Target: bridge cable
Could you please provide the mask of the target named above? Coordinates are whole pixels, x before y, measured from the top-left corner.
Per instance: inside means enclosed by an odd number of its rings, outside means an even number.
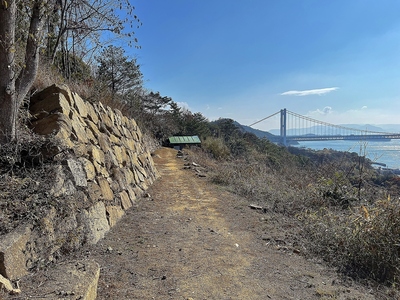
[[[280,113],[280,111],[277,112],[269,116],[264,118],[249,125],[248,126],[250,127],[263,121],[276,115]]]

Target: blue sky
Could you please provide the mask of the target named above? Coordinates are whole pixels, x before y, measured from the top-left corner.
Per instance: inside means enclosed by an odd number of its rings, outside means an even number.
[[[143,25],[136,33],[141,49],[127,50],[133,56],[137,57],[146,81],[145,86],[152,91],[157,91],[195,112],[200,112],[212,121],[221,117],[232,118],[243,124],[248,125],[278,111],[282,108],[323,121],[338,124],[390,124],[399,123],[400,97],[400,0],[190,0],[131,0]],[[261,122],[254,127],[265,130],[278,127],[278,122]]]

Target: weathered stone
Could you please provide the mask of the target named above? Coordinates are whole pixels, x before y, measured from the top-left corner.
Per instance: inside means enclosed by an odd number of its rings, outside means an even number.
[[[68,159],[67,161],[67,165],[71,173],[74,180],[75,185],[79,187],[87,187],[87,181],[86,174],[82,166],[81,162],[73,159]]]
[[[147,182],[141,182],[140,186],[145,192],[148,188],[148,187],[146,183]]]
[[[107,201],[111,201],[114,199],[114,195],[112,189],[111,191],[110,185],[106,178],[98,177],[97,180],[101,190],[102,195],[102,199]]]
[[[121,205],[124,210],[126,210],[132,207],[132,203],[128,194],[126,191],[123,191],[119,193],[121,200]]]
[[[112,172],[114,181],[116,181],[121,189],[123,190],[126,189],[129,184],[128,185],[127,178],[123,175],[125,175],[121,168],[113,168]]]
[[[86,175],[87,180],[91,180],[90,181],[94,180],[96,175],[96,171],[92,162],[89,160],[83,157],[79,157],[78,159],[81,163],[83,168]]]
[[[109,117],[111,120],[112,124],[116,123],[115,122],[115,117],[114,112],[111,107],[107,106],[106,108],[106,112]]]
[[[33,116],[37,114],[39,114],[43,112],[50,114],[54,113],[59,112],[68,116],[70,111],[70,105],[69,103],[63,94],[52,94],[47,97],[43,100],[37,103],[30,107],[30,111]]]
[[[112,130],[111,132],[118,138],[118,142],[120,143],[120,139],[122,136],[123,135],[116,124],[114,124],[113,128],[112,126]]]
[[[76,189],[72,181],[68,178],[64,172],[64,167],[60,165],[55,167],[54,168],[55,175],[54,180],[53,187],[50,191],[50,194],[55,197],[58,197],[64,195],[71,195],[75,193]]]
[[[124,159],[123,161],[122,151],[121,147],[117,146],[113,146],[113,151],[118,162],[121,166],[122,166]]]
[[[29,226],[24,226],[22,225],[12,232],[1,237],[0,242],[0,274],[9,279],[14,280],[28,274],[26,266],[26,257],[25,255],[26,245],[29,240],[31,236],[31,230]]]
[[[110,169],[115,167],[119,167],[120,165],[114,153],[111,148],[109,148],[106,153],[105,155],[107,159],[107,161],[109,161],[111,165],[110,164]]]
[[[32,122],[32,123],[31,127],[35,133],[42,135],[46,135],[51,134],[60,130],[60,128],[64,128],[68,133],[69,131],[68,138],[72,128],[71,120],[65,115],[59,113],[55,113],[53,114],[47,115],[47,116],[41,119]]]
[[[73,106],[73,101],[71,92],[68,86],[66,85],[62,85],[54,84],[33,95],[30,100],[30,106],[32,106],[41,101],[45,99],[51,95],[60,93],[63,94],[67,101],[69,102],[70,106]]]
[[[100,164],[104,164],[105,158],[103,151],[101,150],[96,146],[92,145],[89,150],[89,152],[91,156],[93,162],[96,162]]]
[[[103,104],[100,102],[99,102],[96,104],[97,108],[96,106],[97,110],[97,114],[99,115],[103,113],[107,113],[107,111]]]
[[[87,129],[90,129],[93,134],[94,137],[97,138],[99,137],[101,133],[97,125],[93,122],[87,119],[86,118],[85,122],[87,126]]]
[[[96,202],[101,198],[102,194],[101,190],[98,184],[94,182],[88,182],[88,192],[89,198],[90,198],[92,202]]]
[[[103,238],[106,233],[110,230],[110,227],[107,220],[105,206],[103,202],[98,202],[88,210],[83,210],[81,214],[78,217],[78,222],[84,225],[86,233],[86,239],[87,243],[92,244],[96,244],[99,240]]]
[[[98,140],[94,135],[93,131],[90,128],[86,127],[85,130],[86,135],[90,143],[96,145],[98,144]]]
[[[86,124],[80,116],[79,118],[79,116],[75,110],[76,109],[72,109],[71,112],[71,118],[72,130],[74,134],[75,139],[79,142],[84,143],[89,143],[89,141],[86,135],[86,133],[85,128]]]
[[[140,180],[138,176],[138,171],[135,169],[133,169],[133,172],[135,184],[139,184],[140,182]]]
[[[60,145],[61,148],[72,149],[75,145],[71,140],[71,131],[67,131],[64,127],[61,127],[55,135],[54,137],[59,141]]]
[[[131,140],[133,139],[133,135],[132,134],[126,127],[122,127],[122,129],[121,129],[124,136],[129,139]]]
[[[111,142],[109,136],[104,133],[100,132],[99,133],[98,138],[98,142],[101,149],[104,153],[111,149]]]
[[[87,148],[86,144],[80,143],[78,143],[73,146],[73,151],[76,157],[82,157],[88,156],[88,146]]]
[[[87,107],[85,103],[79,95],[75,93],[72,93],[73,98],[75,103],[74,104],[76,105],[74,105],[77,111],[82,118],[86,118],[88,115],[88,111]]]
[[[34,296],[34,298],[39,300],[52,299],[68,299],[95,300],[97,297],[97,288],[100,271],[100,265],[93,260],[74,260],[76,261],[63,262],[62,264],[58,264],[46,271],[46,275],[50,280],[46,280],[42,282],[40,288],[37,292],[38,296]]]
[[[136,174],[138,175],[140,182],[143,182],[144,181],[146,177],[146,173],[144,169],[145,168],[140,167],[139,169],[138,167]]]
[[[122,208],[118,206],[107,206],[106,209],[110,227],[114,227],[119,220],[121,219],[124,214],[124,212]]]
[[[128,129],[132,132],[136,132],[138,128],[137,125],[136,121],[133,119],[128,119],[127,121],[127,125]]]
[[[112,134],[110,134],[109,137],[110,137],[110,141],[115,145],[121,145],[121,139]]]
[[[95,168],[96,172],[97,175],[102,176],[105,178],[109,177],[110,176],[109,172],[108,172],[106,167],[102,164],[101,164],[96,161],[92,161],[93,164]]]
[[[147,153],[145,153],[139,156],[139,160],[142,166],[145,166],[147,163],[147,157],[148,159]]]
[[[99,121],[98,115],[93,105],[87,102],[86,101],[87,114],[88,114],[87,116],[90,121],[97,125]]]
[[[100,116],[101,124],[102,122],[108,131],[112,131],[114,125],[110,117],[107,113],[100,113]]]
[[[123,115],[121,111],[117,109],[114,109],[115,123],[116,124],[120,126],[121,126],[125,125],[123,123]]]
[[[132,173],[131,169],[127,168],[123,168],[121,171],[123,172],[123,175],[126,182],[128,186],[135,183],[135,178],[133,172]]]
[[[114,180],[113,179],[110,183],[110,187],[114,194],[118,193],[122,190],[118,182]]]
[[[127,191],[128,194],[131,201],[133,205],[136,203],[136,199],[137,199],[136,195],[132,187],[130,186],[128,186]]]
[[[134,194],[135,192],[136,197],[139,197],[143,195],[144,191],[144,190],[141,189],[139,185],[135,185],[133,188]]]

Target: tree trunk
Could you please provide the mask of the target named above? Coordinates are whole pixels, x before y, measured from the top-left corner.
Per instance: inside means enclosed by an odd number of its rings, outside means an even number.
[[[16,125],[16,110],[17,96],[15,88],[15,72],[14,68],[15,58],[15,35],[16,13],[16,4],[15,0],[9,1],[2,1],[0,7],[0,144],[4,143],[14,138],[16,134],[15,123]]]
[[[16,79],[15,45],[16,9],[16,0],[3,0],[0,5],[0,103],[0,144],[16,139],[16,124],[18,109],[22,101],[29,91],[35,79],[38,70],[40,38],[41,30],[45,18],[42,10],[45,6],[47,0],[35,0],[32,10],[32,14],[30,18],[30,26],[25,51],[25,58],[23,66]]]

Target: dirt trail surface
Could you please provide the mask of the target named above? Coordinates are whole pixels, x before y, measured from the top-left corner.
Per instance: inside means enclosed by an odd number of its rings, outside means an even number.
[[[345,281],[324,266],[307,260],[289,242],[285,242],[286,230],[268,222],[268,215],[250,209],[248,200],[239,198],[208,182],[206,178],[197,177],[193,170],[184,169],[185,160],[176,157],[177,152],[172,149],[163,148],[156,151],[154,159],[161,176],[148,191],[150,197],[143,198],[135,209],[131,209],[117,225],[95,246],[83,249],[80,257],[93,259],[101,265],[101,270],[98,291],[98,299],[295,299],[376,299],[366,288],[349,281]]]

